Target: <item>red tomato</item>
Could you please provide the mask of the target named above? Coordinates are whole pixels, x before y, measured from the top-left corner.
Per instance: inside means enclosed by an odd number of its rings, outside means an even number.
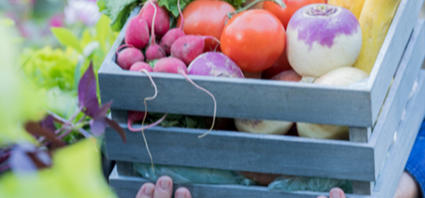
[[[184,22],[183,27],[185,34],[212,36],[218,39],[220,39],[227,18],[227,14],[235,11],[232,5],[224,1],[214,0],[197,0],[190,3],[183,11]],[[214,49],[217,43],[208,39],[206,42],[206,49],[210,48]],[[178,26],[180,26],[181,21],[179,16]]]
[[[278,18],[274,17],[270,12],[260,9],[254,9],[250,10],[244,11],[232,17],[230,21],[226,25],[220,38],[222,52],[236,62],[237,65],[245,72],[260,72],[272,66],[272,65],[279,57],[283,52],[285,44],[286,34],[284,29]]]
[[[289,21],[293,14],[299,9],[309,4],[322,3],[327,3],[327,0],[284,0],[282,1],[286,4],[286,8],[283,8],[274,2],[270,1],[265,1],[263,5],[263,8],[274,14],[277,18],[278,17],[281,22],[284,26],[286,28]]]

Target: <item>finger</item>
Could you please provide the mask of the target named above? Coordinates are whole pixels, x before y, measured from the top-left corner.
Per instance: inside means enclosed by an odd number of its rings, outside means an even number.
[[[331,188],[330,194],[330,198],[346,198],[345,193],[339,188],[333,188],[332,190]]]
[[[155,186],[154,194],[153,198],[170,198],[172,197],[173,185],[172,180],[170,177],[166,176],[163,176],[159,178]]]
[[[175,198],[191,198],[191,194],[189,190],[187,188],[181,187],[180,189],[179,187],[175,193]]]
[[[154,191],[155,187],[154,184],[150,183],[145,183],[139,190],[136,196],[136,198],[153,198]]]

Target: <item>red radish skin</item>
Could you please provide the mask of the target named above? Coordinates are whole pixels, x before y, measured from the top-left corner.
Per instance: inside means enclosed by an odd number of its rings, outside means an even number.
[[[145,52],[146,58],[148,61],[158,59],[165,57],[166,57],[166,53],[165,52],[161,46],[157,44],[151,44],[146,50]]]
[[[180,4],[180,0],[177,0],[177,4],[180,18],[179,18],[181,22],[179,26],[170,30],[165,34],[161,40],[160,44],[161,46],[167,54],[170,54],[170,49],[173,43],[179,38],[185,35],[184,31],[183,30],[184,19],[183,15],[181,11]]]
[[[142,52],[138,49],[133,47],[128,47],[118,52],[117,58],[117,62],[120,67],[125,70],[127,70],[135,63],[139,61],[144,61],[144,56]]]
[[[157,61],[154,66],[153,71],[154,72],[174,73],[177,74],[182,73],[187,74],[187,69],[185,63],[180,60],[180,59],[172,57],[165,57],[167,58],[162,58]]]
[[[138,16],[146,20],[149,29],[151,29],[153,16],[155,11],[155,7],[157,8],[157,13],[155,19],[154,29],[156,30],[153,32],[159,36],[163,35],[169,30],[170,24],[169,16],[167,12],[164,8],[158,6],[157,2],[153,3],[156,6],[154,7],[151,2],[146,2],[140,12]]]
[[[298,75],[294,70],[286,70],[288,71],[284,71],[272,77],[271,79],[274,80],[289,81],[298,82],[302,80],[302,76]]]
[[[142,49],[148,44],[149,40],[149,34],[148,23],[142,18],[137,16],[130,19],[130,20],[129,24],[126,30],[125,39],[125,43],[129,45],[131,45],[137,48]]]
[[[149,72],[152,72],[153,70],[152,68],[148,63],[139,61],[139,62],[134,63],[130,68],[129,70],[131,71],[135,71],[140,72],[144,69]]]
[[[171,47],[171,56],[176,57],[182,60],[187,64],[189,64],[198,56],[204,52],[205,42],[206,39],[210,39],[219,41],[214,37],[208,36],[187,35],[179,38],[175,41]]]
[[[180,28],[172,28],[174,29],[170,29],[162,38],[160,44],[161,46],[168,55],[170,53],[170,49],[173,43],[179,38],[186,35],[185,34]]]

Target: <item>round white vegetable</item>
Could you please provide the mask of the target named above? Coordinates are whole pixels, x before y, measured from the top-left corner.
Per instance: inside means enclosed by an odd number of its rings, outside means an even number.
[[[368,77],[368,74],[359,69],[351,67],[341,67],[326,74],[319,78],[315,80],[315,84],[327,85],[340,86],[348,86],[365,79]],[[348,137],[348,127],[331,125],[315,124],[305,123],[299,122],[295,125],[297,126],[298,134],[303,137],[317,138],[326,139],[344,139]]]
[[[303,76],[314,77],[318,77],[336,68],[354,64],[360,52],[362,41],[361,29],[358,21],[354,15],[348,10],[344,8],[325,4],[313,4],[304,7],[299,10],[293,15],[288,24],[287,31],[287,51],[289,63],[297,73]]]
[[[286,134],[289,130],[293,124],[292,122],[281,121],[261,120],[255,120],[239,119],[235,119],[235,125],[238,131],[253,133],[270,134]]]

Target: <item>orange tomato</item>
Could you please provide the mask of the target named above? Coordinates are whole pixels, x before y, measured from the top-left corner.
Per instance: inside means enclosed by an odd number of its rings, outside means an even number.
[[[283,8],[274,2],[272,1],[265,1],[263,5],[263,8],[274,14],[277,18],[278,17],[281,22],[284,26],[286,28],[289,21],[293,14],[299,9],[305,6],[310,4],[321,3],[327,3],[327,0],[284,0],[282,1],[286,4],[286,8]]]
[[[286,34],[284,29],[278,18],[277,18],[269,12],[261,9],[253,9],[251,10],[244,11],[232,17],[225,27],[220,39],[222,52],[235,61],[242,70],[246,72],[260,72],[272,66],[272,65],[279,57],[283,52],[285,44]]]
[[[211,36],[220,39],[221,34],[225,25],[227,18],[227,14],[235,11],[232,5],[224,1],[216,0],[195,0],[185,7],[183,11],[184,22],[183,27],[185,34],[189,34]],[[210,47],[215,48],[216,42],[212,41],[209,38],[206,43],[206,48]],[[179,16],[178,26],[180,26],[181,21]]]

